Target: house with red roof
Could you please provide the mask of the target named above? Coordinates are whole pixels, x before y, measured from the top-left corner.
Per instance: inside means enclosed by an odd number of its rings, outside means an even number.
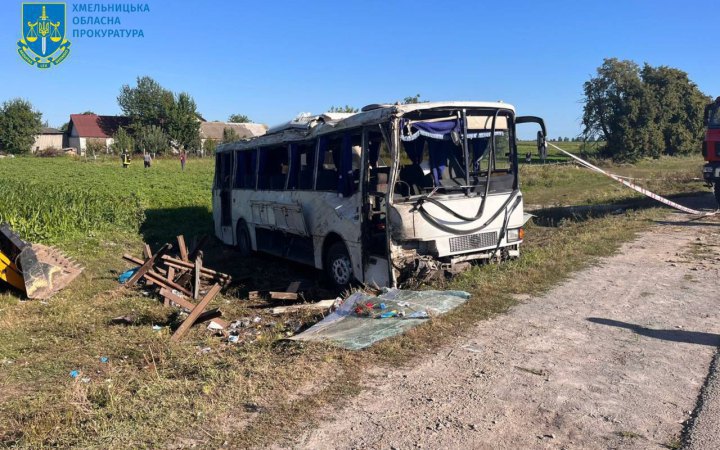
[[[100,144],[109,152],[110,147],[114,142],[113,137],[120,127],[127,127],[130,123],[129,117],[115,116],[104,116],[93,114],[71,114],[68,126],[68,145],[77,149],[79,155],[85,154],[88,142],[96,142]]]

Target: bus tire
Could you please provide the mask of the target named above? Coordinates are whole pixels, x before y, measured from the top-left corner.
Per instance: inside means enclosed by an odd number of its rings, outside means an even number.
[[[714,193],[715,199],[719,209],[720,209],[720,180],[719,180],[714,183],[713,182]]]
[[[325,271],[331,282],[338,288],[344,289],[348,287],[353,279],[353,275],[352,262],[344,243],[340,242],[335,242],[329,247],[326,258]]]
[[[250,256],[252,250],[252,246],[249,231],[246,222],[242,219],[240,219],[237,224],[237,232],[236,236],[237,240],[237,249],[241,256],[245,257]]]

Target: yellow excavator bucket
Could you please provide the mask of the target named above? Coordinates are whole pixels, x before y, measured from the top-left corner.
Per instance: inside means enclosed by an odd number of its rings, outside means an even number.
[[[61,252],[55,248],[37,244],[30,244],[20,239],[7,224],[0,224],[0,279],[26,294],[29,299],[47,299],[65,287],[71,282],[82,272],[83,268],[68,258]]]

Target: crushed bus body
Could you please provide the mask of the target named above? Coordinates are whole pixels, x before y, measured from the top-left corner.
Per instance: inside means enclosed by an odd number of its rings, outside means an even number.
[[[424,278],[437,273],[458,271],[473,261],[518,257],[525,219],[518,175],[516,124],[538,123],[538,150],[544,151],[546,131],[542,119],[535,117],[516,117],[514,107],[504,103],[476,102],[439,102],[398,105],[369,105],[357,114],[303,115],[258,137],[217,147],[213,207],[216,235],[226,244],[237,246],[242,255],[260,251],[323,269],[335,285],[343,287],[354,281],[380,286],[397,286],[409,278]]]

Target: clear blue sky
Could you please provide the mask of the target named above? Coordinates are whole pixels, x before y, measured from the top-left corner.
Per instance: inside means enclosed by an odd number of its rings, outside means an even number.
[[[67,121],[69,114],[90,110],[102,114],[120,114],[116,98],[122,84],[133,84],[138,75],[149,75],[173,91],[188,91],[197,102],[199,111],[209,120],[225,120],[230,113],[246,114],[256,121],[272,125],[289,119],[300,112],[322,112],[332,105],[362,105],[396,100],[419,93],[427,100],[501,100],[514,104],[519,113],[544,116],[551,136],[574,136],[580,132],[582,85],[607,56],[681,68],[707,95],[720,96],[720,60],[715,35],[720,14],[720,2],[620,1],[587,2],[579,1],[437,2],[380,0],[333,2],[323,0],[278,2],[147,0],[151,12],[120,16],[123,28],[143,28],[145,39],[72,38],[72,2],[68,2],[69,37],[72,42],[70,57],[60,65],[43,71],[25,64],[16,53],[16,43],[20,37],[21,0],[3,0],[0,18],[0,101],[22,96],[30,101],[54,127]]]

